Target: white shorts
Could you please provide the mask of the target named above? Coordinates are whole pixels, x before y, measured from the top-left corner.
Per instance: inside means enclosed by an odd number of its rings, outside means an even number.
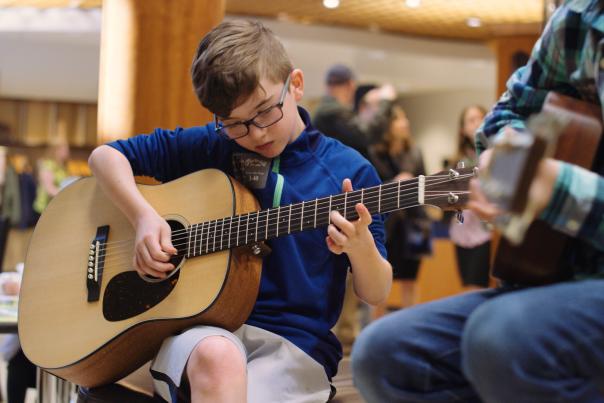
[[[248,403],[269,403],[274,402],[303,403],[327,402],[331,393],[331,387],[323,366],[298,347],[286,339],[271,332],[249,325],[244,325],[232,333],[219,327],[203,326],[192,328],[178,335],[170,337],[164,341],[151,367],[155,390],[162,398],[169,402],[176,402],[182,376],[189,357],[196,345],[208,336],[222,336],[232,341],[241,350],[242,358],[247,361]]]

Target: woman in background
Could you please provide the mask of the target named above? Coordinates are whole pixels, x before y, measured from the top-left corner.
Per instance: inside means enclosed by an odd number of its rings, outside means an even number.
[[[38,161],[38,185],[36,193],[36,198],[33,205],[35,211],[41,214],[51,200],[63,187],[63,183],[68,177],[66,166],[70,153],[68,144],[65,140],[59,139],[54,141],[48,148],[47,157]]]
[[[488,287],[489,282],[491,240],[492,234],[472,211],[467,210],[463,212],[464,219],[462,225],[454,219],[450,222],[449,232],[451,241],[455,244],[457,262],[464,290],[469,291],[481,288]],[[478,164],[474,143],[474,134],[481,124],[487,111],[482,107],[477,105],[465,107],[460,116],[458,134],[458,150],[455,162],[464,162],[466,167],[474,166]]]
[[[413,304],[415,295],[415,283],[422,256],[431,253],[430,232],[431,223],[423,207],[415,207],[405,210],[401,210],[391,213],[385,223],[387,237],[386,244],[389,261],[393,267],[394,279],[399,281],[402,287],[402,309]],[[409,122],[400,99],[396,99],[390,103],[386,116],[389,122],[381,141],[369,148],[369,155],[383,182],[404,180],[425,174],[424,161],[420,149],[414,144],[411,134]],[[384,304],[375,308],[374,318],[382,316],[387,306]]]

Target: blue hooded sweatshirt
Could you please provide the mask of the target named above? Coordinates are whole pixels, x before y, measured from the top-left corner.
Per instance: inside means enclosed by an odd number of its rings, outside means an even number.
[[[341,345],[331,331],[341,313],[347,270],[350,264],[346,254],[336,255],[329,251],[326,244],[327,227],[294,233],[267,241],[272,250],[271,254],[264,258],[259,294],[252,313],[246,323],[277,334],[289,340],[322,365],[330,379],[336,374],[338,363],[342,356]],[[305,129],[297,139],[286,147],[279,158],[268,162],[274,168],[269,170],[264,186],[250,189],[264,209],[273,207],[276,192],[281,205],[298,203],[341,193],[342,181],[350,177],[355,190],[381,184],[378,175],[372,165],[357,152],[338,141],[323,135],[311,126],[308,113],[300,107],[299,112],[305,124]],[[236,142],[225,139],[215,133],[213,123],[205,126],[170,131],[157,128],[151,135],[141,135],[107,144],[123,153],[130,162],[135,175],[152,176],[163,183],[205,168],[217,168],[245,183],[245,172],[241,172],[241,156],[260,157],[254,153],[239,146]],[[380,254],[385,257],[383,215],[375,214],[369,227]],[[277,185],[280,175],[283,179],[282,185]]]

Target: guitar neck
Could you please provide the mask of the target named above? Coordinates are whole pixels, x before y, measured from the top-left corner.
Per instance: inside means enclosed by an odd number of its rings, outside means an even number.
[[[412,179],[387,183],[372,187],[316,199],[213,220],[191,225],[186,230],[186,244],[182,253],[189,257],[198,256],[236,247],[253,244],[285,235],[326,226],[330,224],[330,211],[337,211],[348,220],[355,220],[359,217],[354,206],[359,203],[364,204],[371,214],[382,213],[428,204],[435,205],[443,208],[459,206],[461,198],[465,200],[467,190],[459,190],[455,187],[447,191],[442,189],[448,183],[469,179],[475,173],[461,173],[454,171],[430,176],[421,176]]]

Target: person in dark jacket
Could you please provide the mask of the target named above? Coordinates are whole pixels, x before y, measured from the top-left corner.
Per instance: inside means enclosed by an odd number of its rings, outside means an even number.
[[[422,256],[431,253],[430,230],[431,222],[426,213],[424,207],[419,206],[391,213],[386,221],[386,244],[389,262],[393,265],[394,278],[402,285],[401,292],[402,309],[412,305],[415,297],[415,283],[421,261]],[[410,125],[400,99],[389,103],[386,116],[389,123],[381,141],[369,148],[370,160],[376,168],[381,178],[385,182],[404,180],[426,174],[421,150],[416,146],[411,134]],[[375,319],[384,313],[386,307],[383,303],[374,310]]]

